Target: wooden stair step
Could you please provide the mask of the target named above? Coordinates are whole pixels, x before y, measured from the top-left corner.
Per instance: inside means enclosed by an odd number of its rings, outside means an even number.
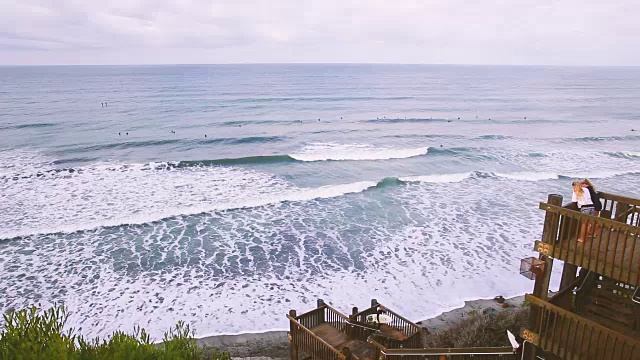
[[[635,288],[633,287],[629,287],[629,288],[622,286],[616,284],[610,281],[598,281],[597,285],[599,285],[600,289],[613,291],[614,290],[618,293],[627,296],[631,296],[635,292]]]
[[[592,316],[596,316],[604,320],[605,327],[608,322],[614,327],[618,327],[621,325],[627,327],[631,325],[634,321],[632,318],[628,317],[609,309],[591,304],[587,304],[589,305],[585,305],[585,310]]]
[[[607,308],[607,309],[615,312],[619,312],[625,315],[634,315],[634,309],[627,304],[619,301],[615,301],[608,298],[595,295],[589,296],[589,303],[602,307]]]
[[[632,293],[630,294],[620,292],[616,293],[613,292],[613,290],[603,289],[599,288],[595,288],[591,290],[591,294],[601,296],[617,302],[621,301],[632,303],[631,298]]]
[[[341,348],[347,347],[351,350],[352,354],[357,357],[361,360],[373,360],[375,354],[375,350],[374,346],[370,344],[365,341],[357,340],[349,340],[341,345]]]
[[[628,326],[612,321],[608,318],[597,314],[589,313],[586,317],[591,320],[596,322],[603,326],[604,326],[614,331],[622,333],[626,333],[628,330]]]
[[[323,340],[333,347],[338,350],[342,349],[341,345],[347,341],[348,341],[348,335],[328,323],[322,323],[310,329],[311,331]]]

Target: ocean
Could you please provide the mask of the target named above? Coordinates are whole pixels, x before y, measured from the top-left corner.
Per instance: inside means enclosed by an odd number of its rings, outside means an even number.
[[[537,205],[553,192],[570,199],[572,179],[591,178],[599,190],[640,197],[640,68],[573,67],[292,64],[288,65],[111,66],[0,67],[0,311],[34,305],[65,304],[70,312],[69,324],[88,337],[143,326],[156,340],[179,319],[190,323],[199,336],[286,329],[288,309],[306,311],[320,298],[346,312],[353,306],[366,307],[372,297],[411,319],[419,320],[461,305],[464,300],[521,294],[532,290],[533,283],[518,274],[520,258],[533,256],[533,241],[540,238],[544,214]]]

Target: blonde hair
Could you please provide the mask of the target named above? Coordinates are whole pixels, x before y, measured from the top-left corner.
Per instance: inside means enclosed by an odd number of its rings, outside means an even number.
[[[584,191],[582,187],[582,183],[577,181],[576,181],[572,183],[573,189],[574,192],[577,196],[582,197],[584,193]]]
[[[588,179],[584,179],[581,183],[589,186],[594,190],[592,191],[596,191],[596,189],[592,182]]]

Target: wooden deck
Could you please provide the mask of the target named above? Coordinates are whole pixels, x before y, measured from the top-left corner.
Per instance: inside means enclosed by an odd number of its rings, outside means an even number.
[[[345,348],[349,348],[352,354],[361,360],[373,360],[375,350],[373,346],[365,341],[354,339],[349,339],[346,333],[343,332],[329,323],[323,323],[310,329],[315,334],[336,349],[341,350]]]
[[[549,235],[541,241],[535,241],[535,249],[543,254],[595,272],[622,282],[635,286],[640,285],[640,228],[608,219],[585,215],[578,212],[547,204],[541,203],[540,208],[555,216],[554,221],[550,222],[549,229],[545,233]],[[586,226],[591,231],[587,231],[584,242],[577,242],[582,226]]]
[[[347,317],[322,301],[318,299],[318,308],[297,316],[295,310],[290,310],[288,317],[290,324],[291,360],[300,360],[299,351],[313,360],[377,360],[383,358],[387,360],[440,360],[444,359],[455,360],[515,360],[517,356],[510,347],[463,348],[459,349],[445,348],[423,348],[421,339],[424,332],[420,327],[380,304],[374,299],[371,307],[360,312],[354,306],[351,316]],[[390,324],[379,325],[357,321],[379,310],[391,318]]]
[[[622,234],[618,231],[602,229],[591,236],[587,236],[583,242],[578,242],[578,236],[574,235],[558,242],[545,251],[540,241],[536,241],[536,249],[545,255],[576,265],[623,282],[635,285],[640,282],[640,248],[638,234]]]

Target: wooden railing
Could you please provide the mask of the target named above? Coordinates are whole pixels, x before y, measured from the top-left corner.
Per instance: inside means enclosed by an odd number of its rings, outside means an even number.
[[[575,295],[574,293],[575,289],[579,289],[580,285],[584,283],[585,278],[587,275],[583,276],[578,276],[573,282],[563,289],[561,289],[550,297],[548,301],[551,303],[564,309],[571,309],[574,303],[574,299]]]
[[[586,359],[631,360],[640,359],[640,342],[623,334],[619,333],[597,323],[531,295],[527,295],[526,298],[532,306],[538,307],[538,316],[535,329],[522,329],[521,335],[525,340],[563,359]]]
[[[541,253],[567,262],[632,285],[637,287],[640,283],[640,227],[635,226],[605,218],[586,215],[576,211],[545,203],[540,203],[540,209],[544,209],[552,220],[545,228],[542,241],[536,241],[535,249]],[[577,242],[584,228],[586,230],[584,242]]]
[[[286,315],[290,322],[290,329],[289,333],[290,341],[300,348],[306,353],[312,356],[313,359],[322,360],[346,360],[348,355],[336,349],[316,335],[290,315]]]
[[[636,199],[613,194],[601,192],[598,195],[602,201],[603,207],[603,213],[605,213],[607,217],[612,219],[612,220],[628,224],[634,226],[640,226],[640,199]]]
[[[385,356],[385,360],[468,360],[513,360],[517,359],[516,355],[511,347],[494,347],[472,348],[396,348],[392,349],[386,348],[376,340],[375,335],[369,338],[368,342],[372,344],[378,350],[380,354]]]
[[[296,320],[303,326],[309,329],[326,322],[337,328],[341,331],[345,332],[348,319],[347,317],[326,303],[321,302],[317,308],[303,314],[296,316]]]
[[[403,317],[374,300],[372,300],[372,306],[369,308],[353,314],[350,318],[355,319],[355,321],[362,323],[366,323],[366,317],[369,315],[377,314],[378,308],[382,308],[385,315],[391,317],[392,321],[388,325],[404,333],[409,338],[401,343],[392,342],[386,346],[397,347],[401,345],[404,347],[418,347],[422,346],[422,328],[418,325]],[[355,330],[361,333],[360,339],[365,340],[376,331],[364,329]]]
[[[314,359],[321,360],[344,360],[349,359],[358,360],[358,357],[350,353],[349,349],[337,349],[309,330],[323,323],[328,323],[343,332],[347,331],[347,317],[319,299],[317,308],[297,316],[293,310],[287,316],[290,322],[290,329],[289,334],[290,340],[296,347],[296,352],[298,347]]]

